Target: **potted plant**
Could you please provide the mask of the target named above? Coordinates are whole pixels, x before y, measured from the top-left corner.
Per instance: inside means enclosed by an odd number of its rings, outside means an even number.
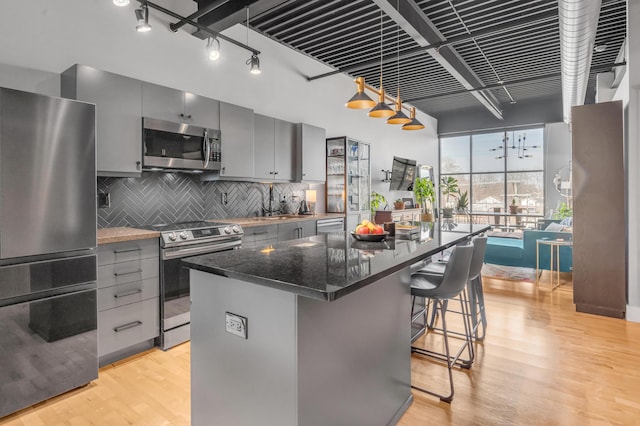
[[[517,214],[518,212],[518,205],[515,198],[513,198],[512,201],[511,205],[509,207],[510,213],[513,214]]]
[[[377,211],[384,202],[386,209],[387,201],[384,195],[381,194],[374,191],[372,191],[370,204],[371,208],[371,216],[375,224],[381,224],[387,221],[391,221],[391,212],[383,212]],[[388,213],[386,215],[381,213]]]
[[[426,222],[433,222],[433,215],[431,210],[435,201],[435,196],[436,198],[434,183],[429,179],[425,177],[415,179],[413,191],[417,202],[421,204],[422,212],[421,221]]]
[[[445,207],[442,208],[443,218],[453,218],[453,208],[452,197],[455,201],[459,192],[459,188],[457,179],[451,176],[442,177],[440,183],[441,194],[446,197]]]
[[[465,212],[467,211],[469,206],[468,191],[466,190],[463,192],[459,193],[459,197],[458,197],[456,209],[460,212]]]
[[[554,215],[554,219],[562,219],[566,218],[571,217],[573,216],[573,212],[571,206],[570,208],[566,202],[562,202],[558,208]]]
[[[404,201],[401,199],[397,199],[394,203],[394,208],[397,210],[404,209]]]

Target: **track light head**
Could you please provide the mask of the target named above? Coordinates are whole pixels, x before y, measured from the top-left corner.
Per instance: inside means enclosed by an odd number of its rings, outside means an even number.
[[[246,64],[251,66],[250,67],[250,73],[256,75],[261,74],[260,63],[259,58],[257,54],[253,53],[250,59],[247,60]]]
[[[130,0],[113,0],[113,4],[120,7],[124,7],[130,4]]]
[[[207,46],[206,48],[208,55],[209,60],[214,61],[220,58],[220,43],[217,37],[212,37],[214,38],[209,37],[208,40]]]
[[[147,32],[151,30],[151,26],[148,22],[149,14],[148,7],[145,2],[140,9],[135,9],[135,13],[137,21],[136,30],[139,32]]]

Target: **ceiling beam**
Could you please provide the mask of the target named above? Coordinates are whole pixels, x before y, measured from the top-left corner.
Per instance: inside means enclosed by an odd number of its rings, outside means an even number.
[[[502,106],[498,99],[488,90],[484,89],[485,84],[475,73],[457,52],[453,46],[448,45],[437,49],[426,49],[427,53],[458,81],[467,90],[474,90],[469,92],[490,112],[498,119],[502,119]],[[408,34],[422,47],[445,40],[444,36],[424,13],[414,0],[373,0],[393,21]]]
[[[481,88],[464,89],[431,95],[423,96],[412,98],[404,99],[405,102],[412,103],[433,99],[451,96],[483,90],[490,89],[497,89],[502,88],[505,86],[513,86],[537,81],[541,81],[561,77],[561,72],[556,72],[534,77],[523,78],[485,86]],[[617,67],[621,67],[626,65],[626,61],[622,61],[611,64],[605,64],[589,68],[591,73],[604,72]]]
[[[520,19],[516,21],[512,21],[479,30],[472,33],[468,33],[455,36],[445,40],[434,42],[426,46],[421,46],[405,50],[401,52],[399,58],[403,60],[419,55],[425,52],[429,49],[438,49],[444,46],[457,44],[474,39],[492,36],[533,24],[540,24],[549,21],[557,20],[557,10],[551,10],[534,15],[530,17]],[[315,76],[306,77],[310,81],[342,73],[354,71],[374,66],[379,64],[379,59],[374,59],[347,66],[340,69]],[[398,58],[396,54],[392,54],[382,57],[382,63],[385,64],[395,62]]]

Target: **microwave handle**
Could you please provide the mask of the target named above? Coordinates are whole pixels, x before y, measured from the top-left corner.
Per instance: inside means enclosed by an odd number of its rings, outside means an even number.
[[[203,142],[203,148],[205,159],[204,157],[203,166],[205,168],[207,168],[209,163],[211,151],[211,146],[208,133],[208,129],[204,129]]]

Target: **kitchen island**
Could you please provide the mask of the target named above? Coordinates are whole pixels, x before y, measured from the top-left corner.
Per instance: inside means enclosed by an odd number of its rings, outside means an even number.
[[[188,258],[182,263],[191,269],[191,351],[192,425],[225,424],[332,425],[336,424],[371,425],[395,424],[411,403],[410,328],[411,299],[409,282],[411,265],[486,230],[488,226],[463,224],[444,232],[438,223],[422,223],[415,232],[376,243],[356,241],[349,234],[343,232],[305,238],[247,250],[243,249]]]

